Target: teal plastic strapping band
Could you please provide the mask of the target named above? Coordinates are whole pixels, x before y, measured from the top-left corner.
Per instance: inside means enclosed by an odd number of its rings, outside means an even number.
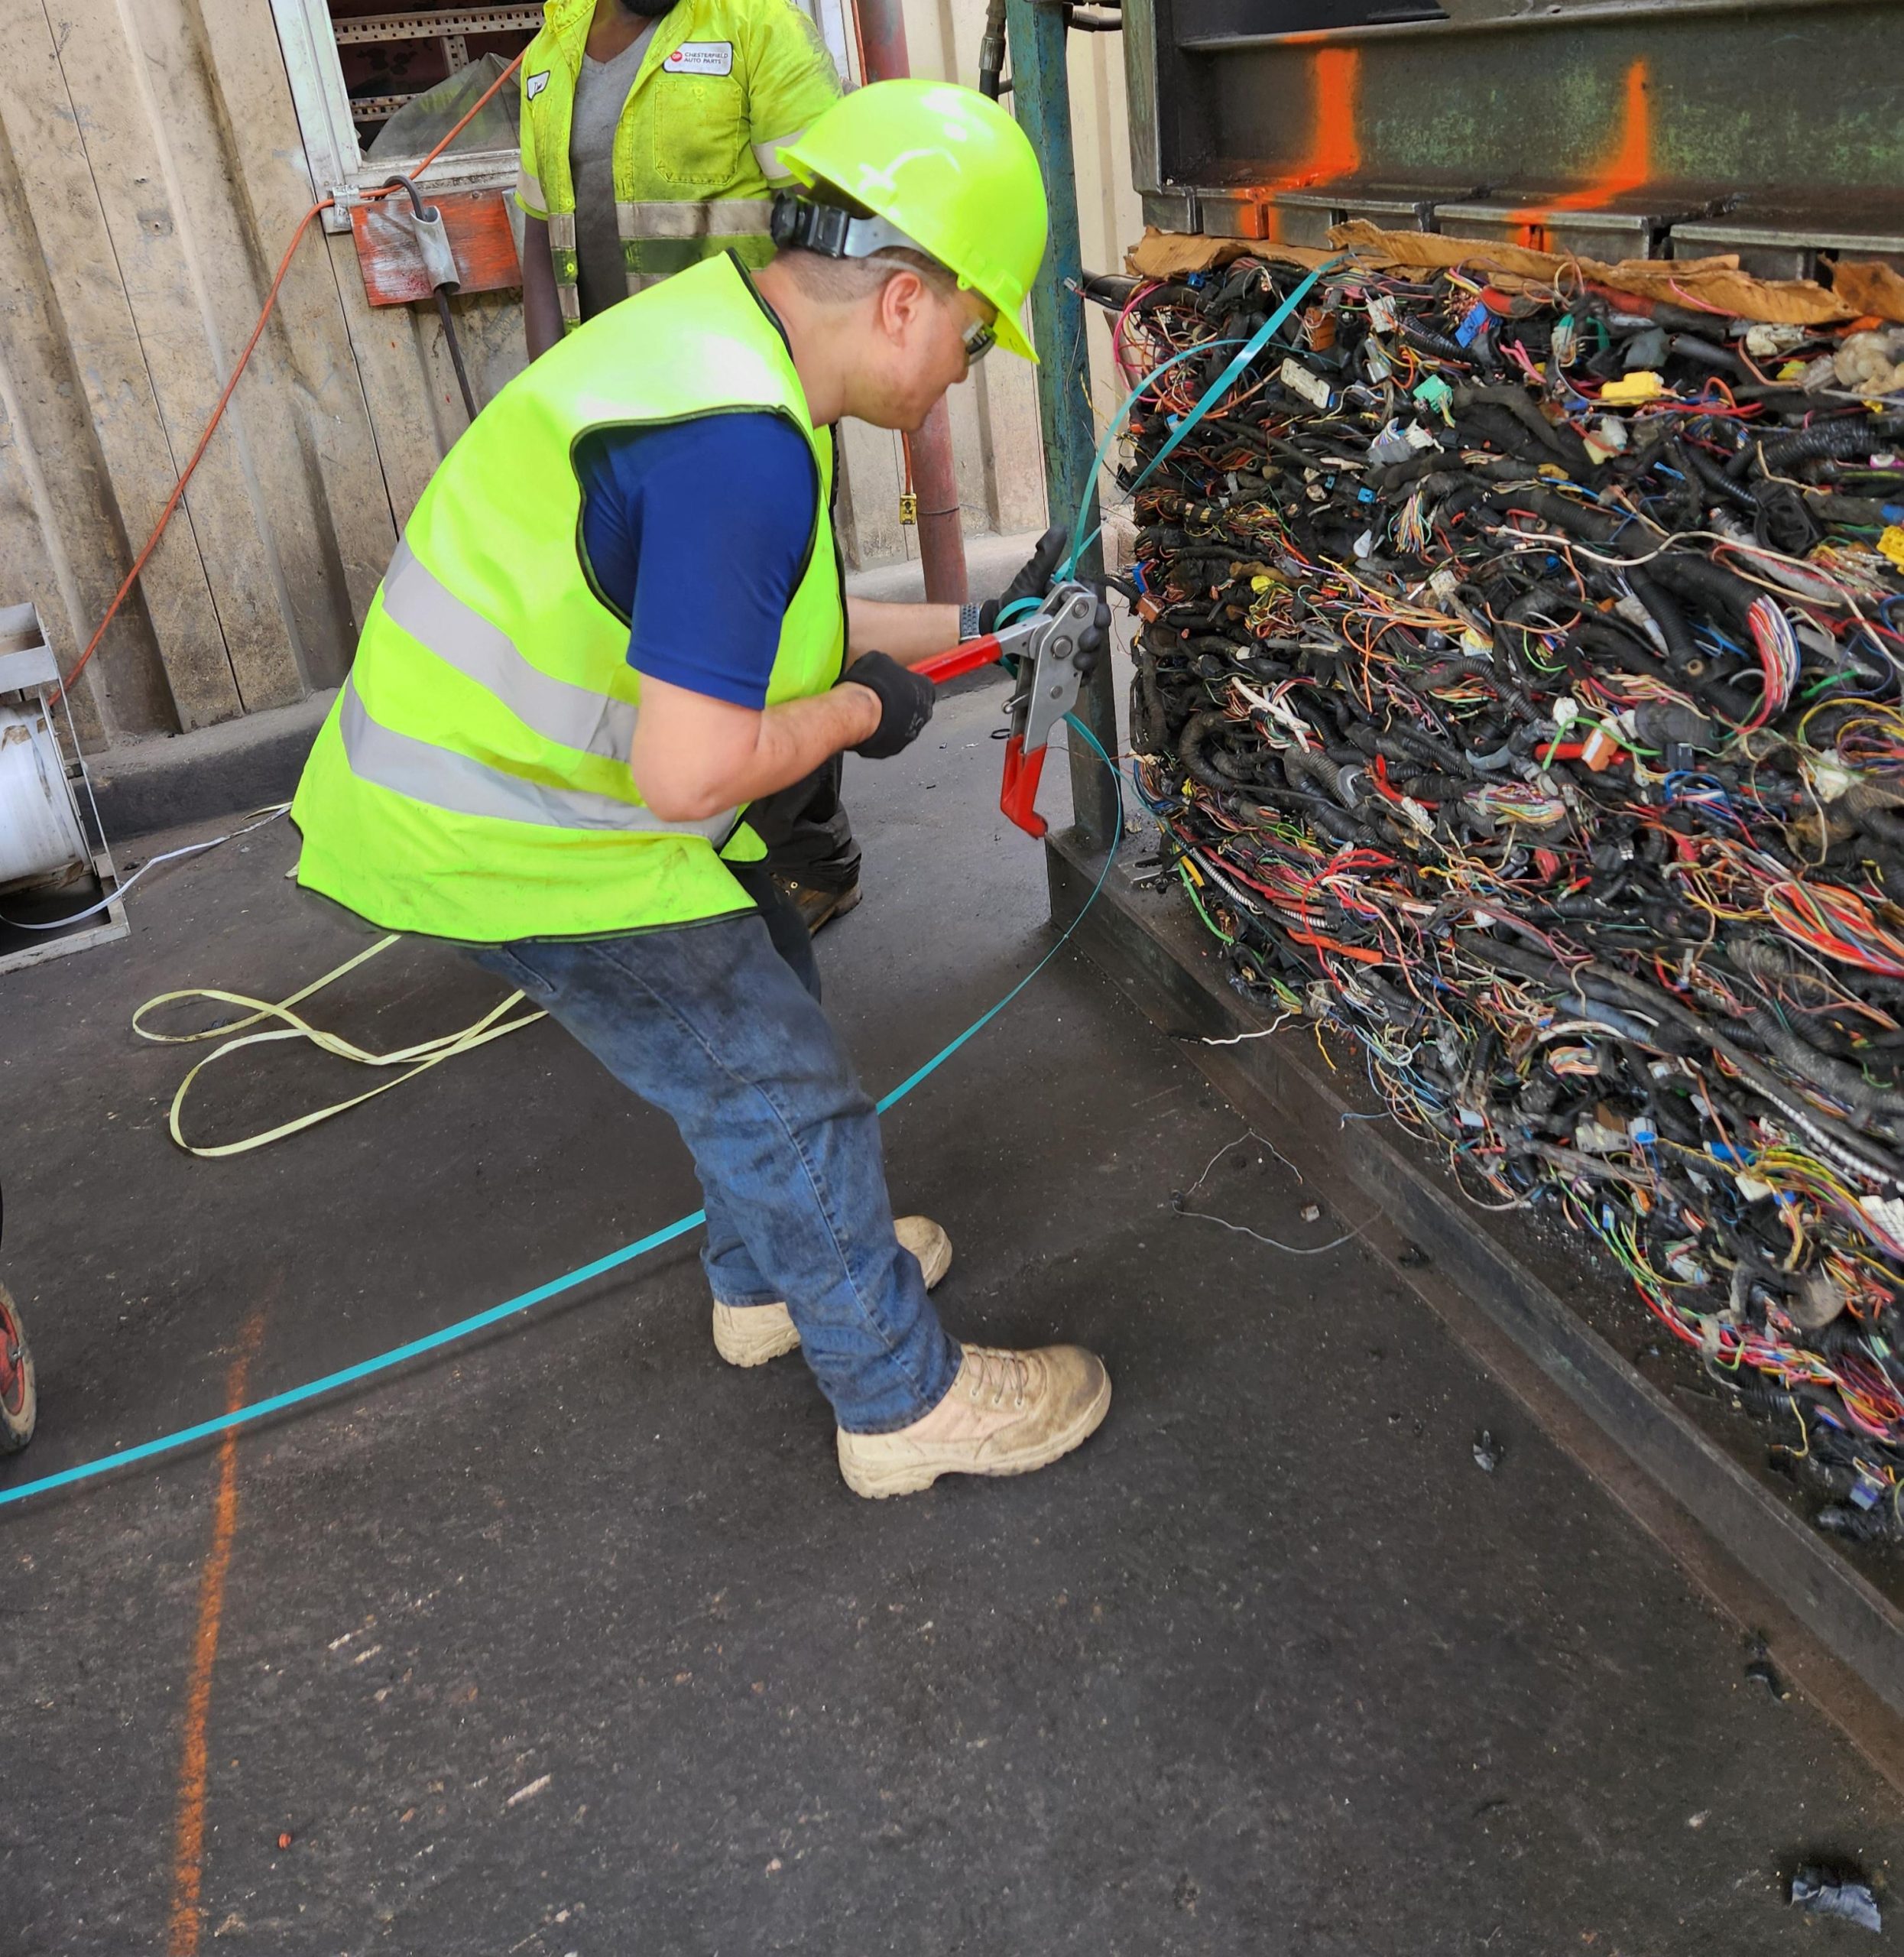
[[[1130,486],[1134,495],[1203,419],[1211,407],[1228,390],[1326,272],[1347,261],[1339,258],[1325,261],[1310,273],[1247,342],[1190,412],[1180,420],[1162,447]]]
[[[1189,412],[1177,424],[1160,450],[1131,484],[1127,494],[1133,496],[1228,391],[1326,272],[1348,262],[1340,257],[1328,260],[1310,272],[1254,334],[1241,344],[1241,349]],[[1214,347],[1238,342],[1221,340],[1202,342],[1157,365],[1120,405],[1100,442],[1074,524],[1072,550],[1060,574],[1070,576],[1082,553],[1101,531],[1101,524],[1089,538],[1082,534],[1091,490],[1137,401],[1157,377],[1186,359],[1208,353]]]

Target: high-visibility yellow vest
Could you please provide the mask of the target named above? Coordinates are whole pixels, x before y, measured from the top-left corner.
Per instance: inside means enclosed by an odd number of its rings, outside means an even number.
[[[630,293],[730,248],[753,267],[771,257],[770,182],[787,180],[774,154],[838,98],[838,71],[813,22],[793,0],[680,0],[659,21],[624,103],[614,140],[611,173]],[[593,11],[593,0],[547,0],[543,26],[524,54],[521,71],[521,171],[517,199],[528,215],[546,219],[565,331],[580,323],[570,138],[574,94]]]
[[[454,446],[423,492],[371,609],[351,673],[313,748],[290,812],[304,839],[298,878],[381,927],[480,943],[675,926],[749,909],[751,901],[722,860],[758,860],[764,852],[737,807],[702,823],[667,823],[647,809],[628,762],[642,686],[626,657],[629,625],[592,588],[579,553],[580,485],[570,458],[589,432],[750,410],[781,414],[808,440],[816,471],[816,516],[806,559],[787,610],[766,695],[770,705],[825,691],[843,669],[844,589],[829,518],[835,461],[831,430],[814,427],[785,339],[736,258],[709,260],[594,320],[507,385]]]

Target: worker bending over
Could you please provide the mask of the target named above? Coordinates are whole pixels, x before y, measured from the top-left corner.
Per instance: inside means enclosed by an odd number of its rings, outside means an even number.
[[[446,938],[544,1007],[628,1087],[671,1115],[692,1152],[705,1197],[715,1346],[726,1360],[750,1366],[800,1346],[835,1410],[842,1472],[862,1495],[914,1491],[946,1472],[1006,1475],[1042,1467],[1083,1440],[1104,1417],[1111,1389],[1101,1362],[1074,1346],[1015,1353],[957,1344],[926,1297],[952,1256],[944,1232],[923,1217],[893,1222],[876,1117],[822,1011],[809,935],[764,872],[745,806],[845,750],[878,759],[899,753],[930,719],[933,687],[908,667],[958,638],[958,608],[845,602],[830,518],[838,421],[911,430],[994,340],[1031,358],[1017,318],[1046,242],[1043,187],[1028,141],[996,104],[952,85],[895,80],[851,94],[781,153],[804,189],[776,207],[777,259],[754,273],[728,255],[702,262],[583,325],[503,390],[452,449],[420,500],[367,622],[352,671],[314,747],[291,812],[304,837],[299,879],[381,927]],[[1042,595],[1059,553],[1044,547],[1011,593]],[[1109,613],[1101,610],[1085,655],[1101,651]]]

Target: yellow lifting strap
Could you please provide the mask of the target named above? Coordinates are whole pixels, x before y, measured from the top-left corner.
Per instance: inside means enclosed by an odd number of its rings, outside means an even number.
[[[386,1053],[376,1053],[313,1025],[293,1009],[397,943],[399,935],[393,933],[281,1001],[271,1002],[216,988],[195,988],[167,992],[144,1002],[133,1014],[132,1027],[139,1037],[157,1043],[193,1043],[219,1038],[224,1042],[189,1071],[176,1091],[167,1115],[171,1138],[183,1151],[203,1157],[229,1157],[255,1150],[307,1129],[391,1091],[437,1065],[546,1017],[540,1008],[512,1019],[504,1017],[525,996],[519,991],[511,993],[482,1018],[462,1030]],[[207,1146],[188,1143],[181,1131],[181,1111],[194,1082],[207,1067],[238,1050],[263,1043],[307,1039],[326,1052],[361,1066],[406,1069],[397,1077],[360,1094],[239,1141]],[[141,1021],[155,1009],[182,1001],[208,1001],[245,1009],[248,1015],[198,1032],[171,1035],[149,1030]],[[243,1030],[269,1020],[283,1023],[272,1030],[248,1033]]]

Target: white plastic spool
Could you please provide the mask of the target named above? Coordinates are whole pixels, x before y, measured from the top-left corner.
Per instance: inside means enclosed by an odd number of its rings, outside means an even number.
[[[56,737],[40,701],[18,705],[0,701],[0,891],[65,881],[88,868],[89,852]]]

